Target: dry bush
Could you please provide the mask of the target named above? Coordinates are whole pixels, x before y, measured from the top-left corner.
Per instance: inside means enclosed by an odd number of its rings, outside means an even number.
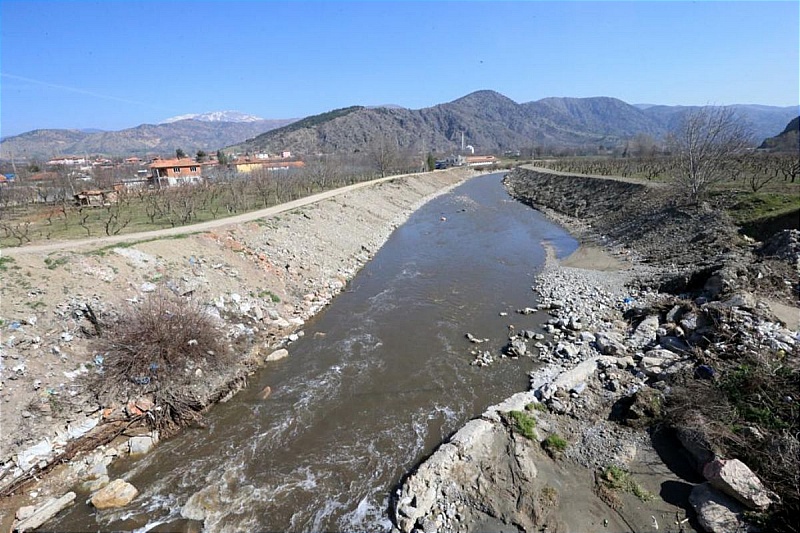
[[[781,500],[765,518],[769,530],[800,531],[792,519],[800,510],[800,451],[797,392],[800,388],[800,375],[794,359],[770,357],[766,351],[737,357],[730,353],[718,353],[706,358],[717,369],[717,375],[713,381],[698,380],[688,376],[676,379],[666,410],[666,420],[674,427],[695,432],[716,454],[726,458],[738,458],[750,467],[770,489],[780,495]]]
[[[154,398],[156,409],[150,412],[152,425],[161,430],[174,428],[198,420],[203,403],[194,391],[202,386],[204,376],[230,361],[230,351],[216,322],[197,301],[179,297],[163,289],[152,294],[138,306],[133,306],[107,327],[102,338],[98,339],[96,348],[104,354],[103,371],[99,385],[101,396],[125,401],[146,395]]]

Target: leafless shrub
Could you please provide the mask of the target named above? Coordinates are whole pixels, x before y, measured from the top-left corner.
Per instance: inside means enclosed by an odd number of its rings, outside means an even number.
[[[105,328],[105,335],[97,341],[97,347],[104,355],[101,395],[124,399],[135,398],[146,394],[153,395],[157,408],[151,421],[157,429],[170,429],[198,419],[202,403],[192,391],[199,377],[212,372],[229,361],[229,351],[222,333],[214,320],[197,301],[179,297],[163,289],[151,294],[140,306],[132,307],[117,320]]]
[[[740,154],[751,144],[750,133],[747,126],[730,107],[705,107],[688,113],[677,130],[669,136],[668,143],[676,161],[677,171],[673,173],[673,178],[680,192],[686,193],[691,200],[696,203],[703,199],[714,185],[727,179],[730,160]]]

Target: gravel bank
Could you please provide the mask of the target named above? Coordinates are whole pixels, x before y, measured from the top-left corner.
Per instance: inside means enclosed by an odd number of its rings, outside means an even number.
[[[87,310],[92,309],[101,324],[118,318],[162,288],[197,300],[218,320],[224,340],[236,349],[236,361],[223,372],[200,375],[192,385],[204,406],[227,398],[247,383],[247,375],[278,349],[289,349],[307,319],[326,306],[416,208],[476,174],[471,168],[402,176],[245,223],[223,224],[197,232],[189,226],[176,235],[139,238],[132,242],[82,242],[72,250],[68,244],[36,251],[4,254],[1,319],[3,334],[0,353],[0,489],[3,493],[0,529],[9,530],[16,508],[27,505],[39,507],[77,482],[97,481],[92,491],[108,480],[104,471],[112,457],[150,446],[159,439],[143,423],[154,406],[147,398],[99,398],[90,378],[102,369],[103,358],[92,346],[96,333]],[[20,485],[20,481],[41,479],[46,472],[45,481]]]
[[[680,207],[664,197],[664,191],[622,181],[517,170],[505,179],[511,194],[543,211],[592,247],[586,247],[560,265],[550,257],[534,288],[539,295],[538,312],[551,314],[544,336],[512,332],[508,345],[518,353],[530,353],[546,364],[531,374],[531,388],[494,406],[463,428],[405,479],[396,493],[393,517],[400,531],[694,531],[724,531],[744,526],[745,507],[716,502],[748,499],[702,469],[716,456],[699,433],[678,425],[678,440],[670,432],[652,432],[648,426],[678,399],[670,392],[681,383],[712,379],[720,357],[730,359],[730,347],[740,356],[770,354],[797,366],[799,335],[776,320],[765,300],[748,291],[796,302],[798,254],[795,235],[774,255],[756,259],[725,217],[707,208]],[[747,487],[764,487],[757,477],[744,466]],[[745,341],[731,347],[729,331],[742,331]],[[766,488],[758,494],[769,505],[778,501]]]

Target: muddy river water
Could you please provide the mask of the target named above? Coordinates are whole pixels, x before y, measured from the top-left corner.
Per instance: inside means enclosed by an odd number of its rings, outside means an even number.
[[[526,388],[532,359],[501,359],[488,367],[470,366],[472,346],[464,334],[490,339],[479,348],[499,354],[506,342],[509,323],[523,329],[539,329],[541,317],[517,314],[514,310],[537,303],[531,285],[544,260],[542,241],[549,241],[561,257],[572,252],[578,245],[565,231],[507,195],[497,174],[474,178],[422,207],[401,227],[328,308],[306,324],[304,336],[289,346],[290,357],[273,363],[251,378],[248,388],[207,414],[207,429],[187,431],[163,443],[147,456],[117,462],[112,466],[111,477],[123,477],[140,489],[140,495],[125,509],[98,512],[80,503],[46,526],[47,530],[105,530],[198,531],[201,524],[181,518],[180,510],[192,494],[205,488],[206,531],[388,531],[391,527],[387,511],[392,492],[403,477],[451,433],[492,404]],[[263,401],[258,394],[267,385],[272,394]]]

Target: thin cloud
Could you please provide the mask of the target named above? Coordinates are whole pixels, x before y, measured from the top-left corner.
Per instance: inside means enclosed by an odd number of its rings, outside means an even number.
[[[50,88],[57,89],[90,96],[107,100],[142,106],[149,107],[154,109],[165,110],[164,108],[147,103],[118,97],[99,93],[79,88],[52,83],[7,73],[0,73],[0,76],[12,79],[31,83]]]

